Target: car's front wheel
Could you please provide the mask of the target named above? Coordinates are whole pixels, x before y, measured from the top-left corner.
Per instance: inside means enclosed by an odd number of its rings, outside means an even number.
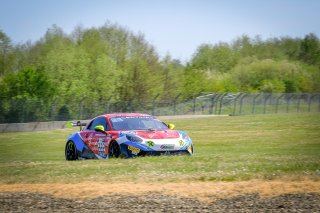
[[[66,160],[72,161],[70,160],[76,160],[78,159],[76,146],[75,145],[73,141],[68,141],[65,148],[65,154]]]

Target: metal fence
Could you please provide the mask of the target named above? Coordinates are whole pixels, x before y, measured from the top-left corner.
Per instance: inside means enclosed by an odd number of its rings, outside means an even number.
[[[157,116],[170,115],[182,115],[195,114],[199,115],[203,114],[232,115],[257,114],[278,113],[307,112],[320,112],[320,93],[259,93],[255,94],[249,93],[202,93],[202,94],[189,100],[180,100],[177,95],[177,99],[170,101],[158,101],[154,100],[148,102],[128,101],[101,103],[82,102],[75,104],[66,104],[46,103],[28,100],[22,101],[11,100],[4,102],[0,102],[0,123],[18,123],[40,121],[58,121],[82,119],[89,119],[100,114],[118,112],[138,112],[150,114]]]
[[[207,93],[200,96],[196,98],[197,106],[201,108],[201,113],[206,114],[226,114],[233,115],[256,114],[279,113],[304,112],[320,112],[320,93],[259,93],[255,94],[251,93]],[[194,111],[199,111],[199,108]]]

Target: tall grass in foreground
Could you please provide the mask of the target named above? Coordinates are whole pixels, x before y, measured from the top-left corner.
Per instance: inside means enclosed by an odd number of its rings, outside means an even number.
[[[298,114],[284,114],[216,117],[166,120],[166,122],[174,123],[177,129],[185,130],[193,140],[195,148],[195,156],[146,157],[131,159],[90,160],[69,162],[64,159],[64,151],[65,141],[70,133],[79,129],[69,129],[39,132],[5,133],[0,134],[0,183],[35,183],[58,182],[73,183],[81,181],[95,181],[102,182],[106,181],[161,182],[196,181],[211,181],[222,180],[227,181],[257,179],[275,179],[280,178],[299,179],[308,178],[320,180],[320,113],[302,113]]]

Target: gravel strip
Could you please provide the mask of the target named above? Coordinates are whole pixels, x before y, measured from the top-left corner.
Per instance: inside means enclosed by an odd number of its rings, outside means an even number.
[[[313,193],[297,194],[286,194],[275,197],[261,197],[257,194],[251,194],[216,200],[210,203],[204,203],[195,198],[183,198],[159,194],[153,194],[138,196],[133,196],[115,195],[103,196],[88,200],[81,200],[57,198],[49,195],[36,193],[0,193],[0,212],[89,212],[115,212],[119,213],[124,212],[320,212],[320,194]]]

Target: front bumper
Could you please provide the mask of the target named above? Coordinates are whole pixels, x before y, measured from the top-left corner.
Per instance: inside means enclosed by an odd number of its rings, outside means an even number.
[[[193,144],[191,143],[178,149],[159,150],[155,150],[143,144],[128,141],[120,144],[121,153],[123,156],[128,158],[138,156],[155,156],[174,155],[193,155]]]

